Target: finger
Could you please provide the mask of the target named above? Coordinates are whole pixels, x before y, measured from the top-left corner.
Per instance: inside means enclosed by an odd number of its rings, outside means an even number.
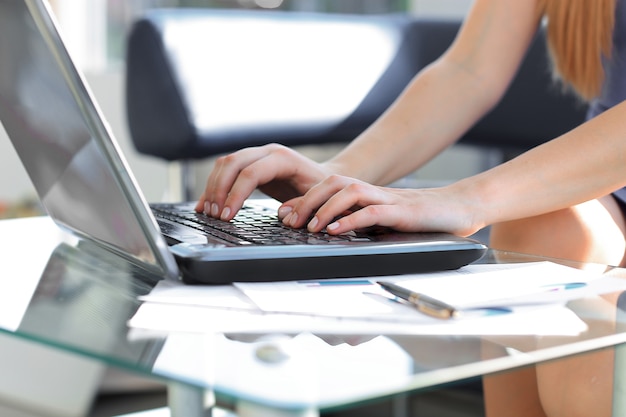
[[[205,212],[205,206],[206,200],[204,192],[199,198],[197,203],[195,207],[194,208],[195,211],[200,213],[201,212]]]
[[[337,175],[332,175],[320,183],[310,188],[308,192],[303,195],[295,205],[292,211],[282,221],[287,225],[295,228],[299,228],[310,222],[313,212],[353,181],[353,179]]]
[[[284,179],[293,176],[298,168],[298,160],[292,152],[283,147],[276,146],[267,154],[241,170],[235,180],[227,196],[222,210],[220,216],[221,220],[230,221],[241,207],[246,199],[250,196],[255,189],[276,179]]]
[[[431,210],[424,207],[413,205],[403,205],[395,203],[386,205],[369,205],[343,217],[336,219],[326,226],[328,233],[333,234],[339,234],[375,226],[387,227],[402,232],[446,232],[463,236],[473,233],[475,229],[470,228],[459,218],[458,213],[450,214],[441,209]]]
[[[387,204],[391,204],[393,200],[392,196],[377,187],[365,183],[357,182],[352,182],[344,187],[329,198],[326,202],[321,205],[308,225],[308,229],[313,232],[318,232],[332,223],[334,219],[345,216],[347,212],[353,211],[354,207],[363,207],[371,205]]]
[[[326,226],[326,230],[331,234],[340,234],[349,232],[374,226],[379,226],[388,227],[400,231],[406,231],[404,226],[406,213],[402,216],[397,206],[385,205],[370,205],[345,216],[337,219]]]
[[[228,155],[217,158],[214,169],[209,176],[204,193],[205,201],[209,203],[210,207],[207,213],[214,217],[219,217],[225,201],[242,169],[267,155],[270,150],[265,147],[257,147],[253,148],[247,148]]]
[[[296,206],[302,197],[297,197],[292,199],[291,199],[282,203],[280,207],[278,208],[277,213],[278,219],[282,221],[287,215],[293,211],[294,206]]]

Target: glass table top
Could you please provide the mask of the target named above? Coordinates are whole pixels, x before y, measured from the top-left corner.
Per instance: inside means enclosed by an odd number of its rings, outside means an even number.
[[[136,373],[213,391],[217,397],[229,401],[241,400],[284,409],[315,408],[325,410],[471,378],[495,372],[623,343],[626,339],[623,314],[615,307],[619,292],[568,302],[567,307],[585,326],[584,331],[571,335],[529,335],[485,336],[471,335],[359,334],[351,331],[317,334],[308,331],[283,333],[258,331],[226,334],[197,331],[164,331],[152,332],[129,327],[128,321],[142,305],[139,296],[149,294],[159,280],[119,258],[61,231],[47,217],[0,221],[3,272],[0,276],[0,332],[96,360]],[[537,262],[543,259],[531,256],[490,251],[481,263]],[[567,266],[589,269],[618,278],[626,278],[626,270],[598,265],[583,265],[562,261]]]

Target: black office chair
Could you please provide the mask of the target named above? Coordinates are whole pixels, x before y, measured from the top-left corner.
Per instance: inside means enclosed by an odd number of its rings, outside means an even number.
[[[245,147],[275,142],[290,146],[348,142],[360,133],[388,107],[422,65],[414,45],[415,30],[412,19],[405,15],[353,16],[270,11],[186,9],[154,10],[135,23],[128,38],[126,90],[128,122],[133,142],[139,152],[167,160],[187,162],[230,152]]]
[[[186,168],[190,161],[215,156],[245,147],[277,142],[290,146],[349,142],[372,123],[393,101],[416,73],[443,53],[453,40],[460,26],[459,20],[423,19],[402,15],[362,16],[289,12],[194,9],[163,9],[150,12],[135,23],[128,38],[126,94],[128,122],[133,143],[139,152],[170,161],[181,161]],[[583,120],[586,109],[572,97],[560,94],[549,74],[543,32],[539,32],[518,75],[500,104],[463,137],[462,143],[498,149],[507,154],[521,152],[567,131]],[[188,169],[183,179],[187,198],[192,199]]]

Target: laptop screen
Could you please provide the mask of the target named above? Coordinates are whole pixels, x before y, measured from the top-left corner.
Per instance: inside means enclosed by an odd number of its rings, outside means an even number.
[[[0,0],[0,118],[47,212],[59,224],[83,236],[97,241],[126,256],[142,262],[150,268],[171,275],[177,274],[173,258],[168,252],[145,202],[137,190],[134,181],[104,123],[95,104],[63,45],[47,8],[38,0],[29,1]]]

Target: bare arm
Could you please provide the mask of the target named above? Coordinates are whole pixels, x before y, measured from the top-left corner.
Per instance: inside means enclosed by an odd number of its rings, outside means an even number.
[[[397,179],[415,170],[453,143],[481,117],[495,105],[507,88],[519,65],[538,26],[535,0],[477,0],[453,44],[446,53],[417,76],[385,114],[342,152],[326,163],[331,171],[363,180],[370,183],[382,185]]]
[[[374,184],[386,184],[418,168],[456,140],[500,99],[514,75],[538,26],[535,10],[537,0],[477,0],[454,43],[442,57],[418,74],[392,106],[370,127],[337,156],[324,164],[318,164],[289,149],[275,145],[245,149],[218,159],[215,168],[208,179],[206,188],[195,209],[225,220],[231,220],[247,198],[257,186],[273,197],[286,201],[303,195],[315,185],[334,174],[346,175]],[[289,200],[279,212],[281,216],[290,211],[295,202]]]
[[[446,231],[460,235],[470,235],[485,226],[500,222],[525,218],[565,208],[606,195],[626,185],[626,101],[579,127],[508,162],[492,169],[442,188],[409,190],[378,187],[343,176],[333,176],[314,187],[298,201],[293,210],[298,215],[284,220],[293,227],[305,226],[305,222],[297,219],[306,219],[314,212],[314,216],[307,226],[312,231],[319,231],[325,227],[333,234],[375,225],[387,226],[401,231]],[[333,222],[334,217],[353,207],[362,208]]]
[[[558,138],[529,151],[517,158],[493,169],[463,181],[457,185],[467,195],[474,195],[476,207],[482,207],[482,223],[489,224],[541,214],[568,207],[606,195],[626,185],[626,101]]]

